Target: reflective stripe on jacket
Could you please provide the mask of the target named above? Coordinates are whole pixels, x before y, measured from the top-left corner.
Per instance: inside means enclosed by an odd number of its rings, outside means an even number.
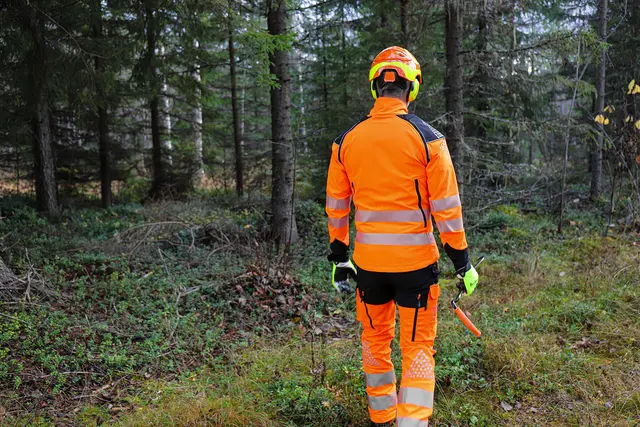
[[[357,232],[353,258],[358,266],[370,271],[385,272],[400,272],[416,270],[437,262],[439,255],[433,234],[431,215],[435,220],[443,245],[447,244],[456,250],[465,250],[467,246],[462,219],[462,211],[454,169],[445,139],[439,132],[417,117],[407,113],[407,107],[400,99],[382,97],[377,99],[369,115],[337,138],[333,144],[327,182],[326,212],[329,218],[330,241],[338,240],[349,247],[349,215],[352,200],[356,208],[355,221]]]

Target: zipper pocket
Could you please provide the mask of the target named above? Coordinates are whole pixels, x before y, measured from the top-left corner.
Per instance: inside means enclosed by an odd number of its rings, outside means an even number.
[[[417,326],[418,316],[419,310],[423,301],[422,295],[418,293],[418,299],[417,306],[415,309],[413,326],[411,342],[415,342],[415,338]],[[424,298],[424,309],[426,312],[428,305],[428,298]]]
[[[425,229],[427,226],[427,220],[426,215],[423,209],[421,204],[422,200],[421,193],[420,195],[419,183],[418,179],[414,180],[415,186],[418,202],[418,206],[421,212],[423,218],[423,222]]]
[[[412,337],[411,341],[414,342],[415,342],[415,338],[417,325],[418,315],[419,307],[416,307],[414,317],[413,328],[412,333]]]
[[[365,302],[364,301],[364,291],[362,290],[360,290],[360,297],[365,309],[365,312],[369,320],[371,328],[374,330],[375,330],[375,328],[373,324],[372,318],[370,315],[368,311],[367,303]]]

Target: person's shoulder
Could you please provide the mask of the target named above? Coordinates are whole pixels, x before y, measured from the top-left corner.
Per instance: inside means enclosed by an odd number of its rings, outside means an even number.
[[[365,116],[356,122],[346,130],[339,135],[338,136],[338,137],[334,139],[333,143],[338,145],[342,144],[346,136],[352,131],[360,124],[370,118],[370,116]]]
[[[398,115],[398,117],[404,120],[412,125],[418,132],[424,143],[428,143],[434,141],[445,138],[443,134],[426,122],[419,117],[413,114],[406,114],[402,115]]]

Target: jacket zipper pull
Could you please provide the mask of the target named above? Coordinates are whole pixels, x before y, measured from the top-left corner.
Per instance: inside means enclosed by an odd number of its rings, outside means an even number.
[[[421,306],[421,294],[418,294],[418,301],[417,305],[418,304],[417,308],[420,308]]]

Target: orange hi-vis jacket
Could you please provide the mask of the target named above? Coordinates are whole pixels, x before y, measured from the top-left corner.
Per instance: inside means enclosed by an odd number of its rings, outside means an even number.
[[[333,144],[327,182],[326,209],[328,216],[330,240],[332,248],[337,241],[349,247],[349,217],[352,199],[356,209],[355,222],[357,232],[353,259],[359,267],[373,272],[405,272],[421,269],[436,262],[440,256],[434,237],[431,216],[435,219],[442,243],[457,252],[467,249],[467,244],[463,225],[461,204],[453,165],[444,136],[415,115],[409,114],[405,102],[394,98],[382,97],[377,99],[369,115],[338,137]]]

